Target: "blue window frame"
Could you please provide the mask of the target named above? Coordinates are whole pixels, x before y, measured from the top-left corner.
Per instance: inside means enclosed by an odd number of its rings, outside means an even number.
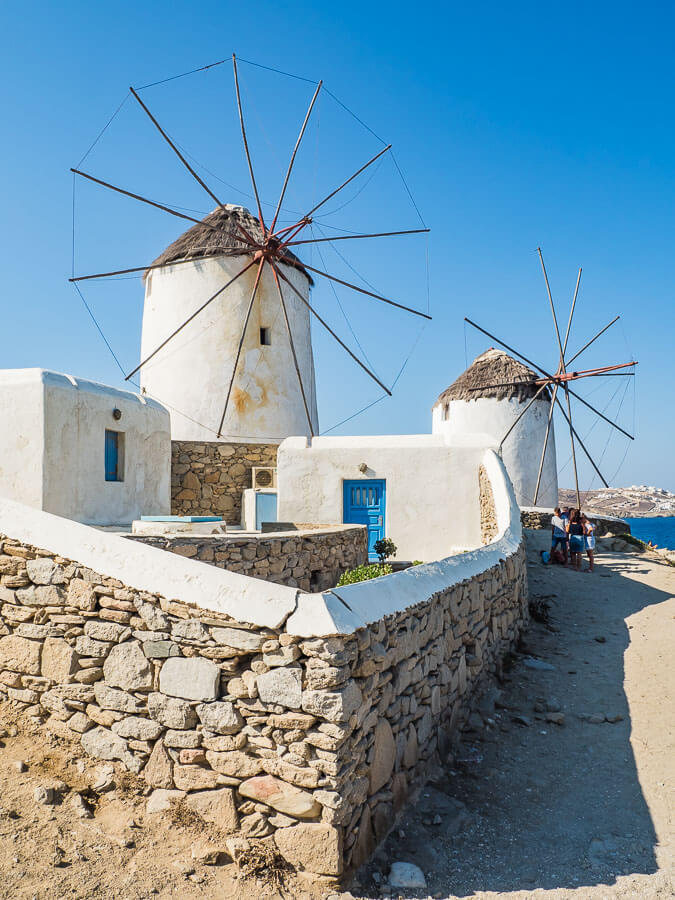
[[[105,432],[105,480],[111,482],[119,482],[123,481],[123,465],[124,433],[106,429]]]

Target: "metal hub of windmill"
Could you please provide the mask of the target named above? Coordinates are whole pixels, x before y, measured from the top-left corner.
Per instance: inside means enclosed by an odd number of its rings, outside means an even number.
[[[532,505],[537,505],[545,459],[554,412],[557,407],[568,425],[578,507],[581,508],[581,496],[577,466],[576,445],[580,447],[605,487],[609,485],[574,426],[571,398],[581,403],[614,429],[632,440],[634,436],[606,416],[571,388],[570,384],[581,379],[633,375],[631,369],[637,365],[636,361],[586,369],[578,371],[570,369],[572,363],[612,326],[620,319],[618,315],[577,351],[573,356],[566,358],[567,348],[579,291],[582,269],[579,269],[564,339],[561,339],[557,316],[541,249],[537,248],[545,281],[548,299],[552,313],[559,359],[556,373],[552,373],[525,356],[468,318],[464,320],[537,371],[542,377],[536,380],[537,390],[500,441],[499,451],[532,406],[542,395],[550,400],[548,419],[540,460],[536,485]],[[515,386],[521,382],[505,382],[488,387]],[[557,393],[564,392],[565,406],[564,408]]]
[[[306,114],[291,156],[274,214],[267,225],[264,217],[248,143],[240,91],[237,61],[233,53],[232,58],[237,105],[243,144],[258,215],[259,233],[255,234],[235,220],[241,244],[240,248],[201,255],[201,259],[226,255],[249,256],[249,260],[235,276],[225,283],[126,376],[124,380],[129,380],[210,304],[246,272],[255,266],[255,277],[229,382],[225,391],[224,409],[218,426],[217,436],[221,437],[247,329],[265,266],[270,268],[276,286],[310,432],[315,434],[299,366],[282,285],[286,285],[358,365],[389,395],[393,392],[345,343],[285,275],[281,263],[296,266],[371,298],[425,319],[432,319],[428,314],[348,282],[299,260],[293,253],[296,247],[327,242],[391,237],[429,232],[428,228],[366,234],[349,234],[327,238],[303,237],[303,230],[311,225],[315,213],[391,149],[391,144],[386,146],[293,224],[279,229],[277,225],[297,154],[323,83],[319,81]],[[71,168],[74,174],[116,192],[208,229],[218,230],[217,226],[104,181],[77,168]],[[198,174],[175,143],[162,127],[133,86],[130,93],[186,168],[217,205],[226,213],[228,209]],[[144,266],[69,278],[72,283],[145,271],[165,265],[175,265],[179,260],[157,266]]]

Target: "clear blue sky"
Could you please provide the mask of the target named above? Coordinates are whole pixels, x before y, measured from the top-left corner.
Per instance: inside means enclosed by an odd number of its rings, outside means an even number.
[[[431,234],[428,240],[432,321],[416,344],[393,395],[340,429],[346,433],[429,431],[431,403],[490,342],[462,325],[467,314],[547,367],[556,365],[555,343],[535,247],[542,245],[561,321],[565,322],[578,267],[585,269],[570,347],[579,346],[618,312],[623,319],[579,361],[594,365],[640,359],[635,387],[637,441],[610,440],[607,426],[595,426],[587,443],[609,477],[617,484],[648,483],[675,490],[673,463],[673,268],[675,145],[672,46],[675,13],[662,4],[519,4],[275,3],[48,3],[31,1],[0,10],[3,137],[0,153],[3,207],[0,221],[3,268],[0,367],[43,366],[120,385],[120,374],[70,284],[72,179],[70,173],[128,90],[232,54],[324,83],[393,147]],[[209,179],[226,202],[251,203],[233,101],[231,70],[228,65],[143,92],[144,99],[192,156],[231,186]],[[184,229],[178,221],[87,185],[77,185],[76,271],[83,272],[147,263]],[[82,168],[160,200],[206,213],[211,206],[130,99]],[[253,148],[264,197],[271,203],[313,86],[241,64]],[[337,182],[382,146],[327,96],[321,98],[286,206],[295,210]],[[426,237],[342,249],[359,273],[393,298],[426,309]],[[384,380],[391,383],[418,337],[418,321],[342,291],[338,295],[362,346]],[[387,161],[361,194],[352,191],[324,225],[357,231],[413,227],[419,222],[393,167]],[[317,332],[315,340],[321,425],[325,429],[381,395]],[[136,279],[82,289],[126,369],[137,362],[143,285]],[[630,430],[633,425],[633,387],[620,407],[623,379],[608,379],[581,391]],[[353,340],[333,293],[322,284],[315,289],[315,303],[348,341]],[[344,277],[350,271],[324,244],[325,265]],[[568,443],[558,422],[559,466],[569,459]],[[578,431],[587,435],[593,421],[579,414]],[[582,488],[592,484],[588,467],[582,465]],[[572,485],[569,464],[561,474],[561,485]]]

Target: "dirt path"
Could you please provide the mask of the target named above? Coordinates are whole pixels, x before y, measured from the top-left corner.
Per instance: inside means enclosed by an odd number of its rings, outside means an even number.
[[[552,630],[533,622],[522,649],[555,668],[529,669],[520,653],[499,692],[486,698],[455,760],[426,791],[351,889],[355,897],[393,896],[385,881],[392,860],[416,863],[427,876],[427,890],[403,896],[543,898],[673,897],[675,738],[675,570],[649,555],[603,553],[593,575],[540,565],[538,551],[546,546],[546,535],[528,531],[530,593],[550,601]]]

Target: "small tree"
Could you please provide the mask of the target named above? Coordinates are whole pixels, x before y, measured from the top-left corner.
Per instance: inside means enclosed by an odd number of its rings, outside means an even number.
[[[397,548],[393,541],[389,538],[379,539],[374,545],[373,548],[381,563],[384,563],[386,559],[395,555],[397,551]]]

